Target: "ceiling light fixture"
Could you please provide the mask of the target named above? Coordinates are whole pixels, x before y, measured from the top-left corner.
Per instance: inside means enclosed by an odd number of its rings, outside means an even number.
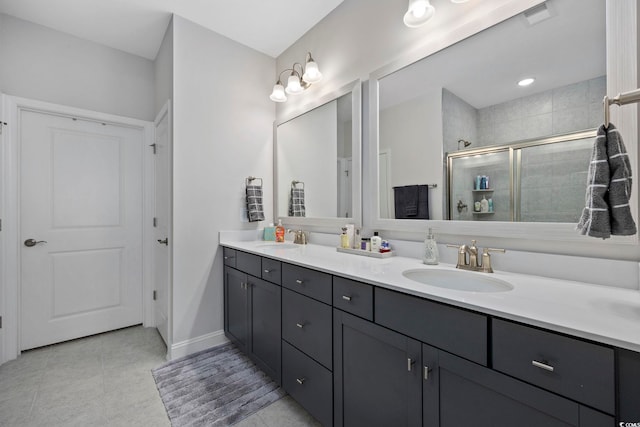
[[[431,5],[429,0],[409,0],[409,4],[408,9],[403,18],[404,24],[408,27],[415,28],[423,25],[432,18],[435,13],[435,8]],[[453,3],[464,3],[469,0],[449,0]]]
[[[531,85],[535,80],[534,78],[527,78],[520,80],[518,83],[519,86],[524,87]]]
[[[319,82],[322,78],[322,74],[319,70],[317,63],[313,59],[310,52],[308,52],[305,61],[305,66],[297,62],[293,64],[291,68],[286,69],[281,72],[270,96],[270,99],[275,102],[285,102],[287,98],[286,94],[298,94],[303,92],[314,83]],[[285,72],[290,72],[287,82],[286,88],[282,85],[281,77]]]

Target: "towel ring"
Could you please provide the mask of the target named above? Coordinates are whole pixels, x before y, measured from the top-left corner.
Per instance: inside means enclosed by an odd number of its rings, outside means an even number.
[[[304,183],[303,181],[293,180],[291,183],[291,188],[294,189],[298,187],[295,187],[299,184],[303,185],[302,186],[301,189],[304,189]]]
[[[263,185],[263,181],[262,178],[255,177],[251,176],[248,176],[245,181],[245,185],[248,186],[250,185],[252,181],[259,180],[260,182],[259,186],[260,185],[261,186]]]

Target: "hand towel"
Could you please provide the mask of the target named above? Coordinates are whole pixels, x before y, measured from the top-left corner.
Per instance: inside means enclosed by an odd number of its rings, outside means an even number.
[[[258,185],[246,185],[246,201],[248,218],[249,222],[263,221],[265,219],[264,215],[263,202],[263,197],[262,186]]]
[[[393,187],[394,194],[395,219],[429,219],[429,205],[428,203],[429,189],[428,185],[411,185],[407,186]]]
[[[588,172],[586,196],[586,204],[577,227],[581,234],[606,239],[612,235],[632,235],[636,233],[636,226],[631,214],[629,203],[629,198],[631,194],[631,182],[632,176],[630,164],[621,136],[614,125],[610,124],[606,129],[603,124],[598,130],[595,140]]]
[[[305,193],[303,188],[296,188],[292,184],[289,202],[289,216],[296,217],[305,217],[306,213],[305,202]]]

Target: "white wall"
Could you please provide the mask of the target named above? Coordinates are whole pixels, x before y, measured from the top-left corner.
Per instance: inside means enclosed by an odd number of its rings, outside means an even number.
[[[429,188],[429,203],[430,219],[442,219],[442,192],[443,188],[442,165],[442,120],[437,118],[442,117],[442,93],[440,88],[417,98],[389,107],[379,112],[379,144],[381,150],[387,149],[390,153],[390,187],[413,185],[437,184],[436,188]],[[394,191],[388,190],[392,199]],[[389,203],[394,206],[393,198]]]
[[[275,60],[197,25],[180,17],[174,16],[173,25],[174,86],[173,221],[173,344],[223,330],[223,274],[222,251],[218,246],[218,234],[220,230],[255,229],[264,224],[246,222],[244,203],[244,180],[249,175],[264,178],[265,217],[272,221],[273,179],[273,154],[272,127],[275,116],[275,107],[269,97],[275,76]]]
[[[154,63],[154,113],[158,114],[167,101],[173,99],[173,66],[174,62],[173,53],[173,18],[168,26]]]
[[[2,55],[0,62],[0,91],[7,94],[140,119],[154,120],[154,70],[152,61],[114,49],[75,37],[7,15],[0,14],[0,51]]]
[[[333,172],[335,168],[328,168],[314,167],[318,165],[336,165],[338,148],[337,113],[337,101],[333,101],[295,118],[278,126],[278,142],[277,157],[279,190],[278,195],[278,212],[283,216],[287,216],[291,181],[295,180],[304,182],[306,217],[335,217],[337,210],[337,175]]]

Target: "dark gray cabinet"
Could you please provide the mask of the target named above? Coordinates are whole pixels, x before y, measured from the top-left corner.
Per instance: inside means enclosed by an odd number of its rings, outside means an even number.
[[[239,270],[226,266],[224,284],[224,321],[225,335],[254,361],[262,370],[273,378],[276,382],[281,383],[281,287],[277,285],[258,278]],[[249,263],[255,273],[255,259]],[[260,258],[258,257],[257,272],[260,273]],[[243,258],[238,250],[239,259]],[[246,256],[245,260],[253,259]]]
[[[420,426],[422,417],[421,388],[421,345],[418,341],[341,311],[334,310],[334,426],[357,427]]]
[[[224,283],[224,326],[226,336],[237,346],[246,353],[248,353],[248,334],[249,330],[248,319],[248,311],[247,274],[239,271],[230,267],[225,267],[224,272],[225,276]]]

